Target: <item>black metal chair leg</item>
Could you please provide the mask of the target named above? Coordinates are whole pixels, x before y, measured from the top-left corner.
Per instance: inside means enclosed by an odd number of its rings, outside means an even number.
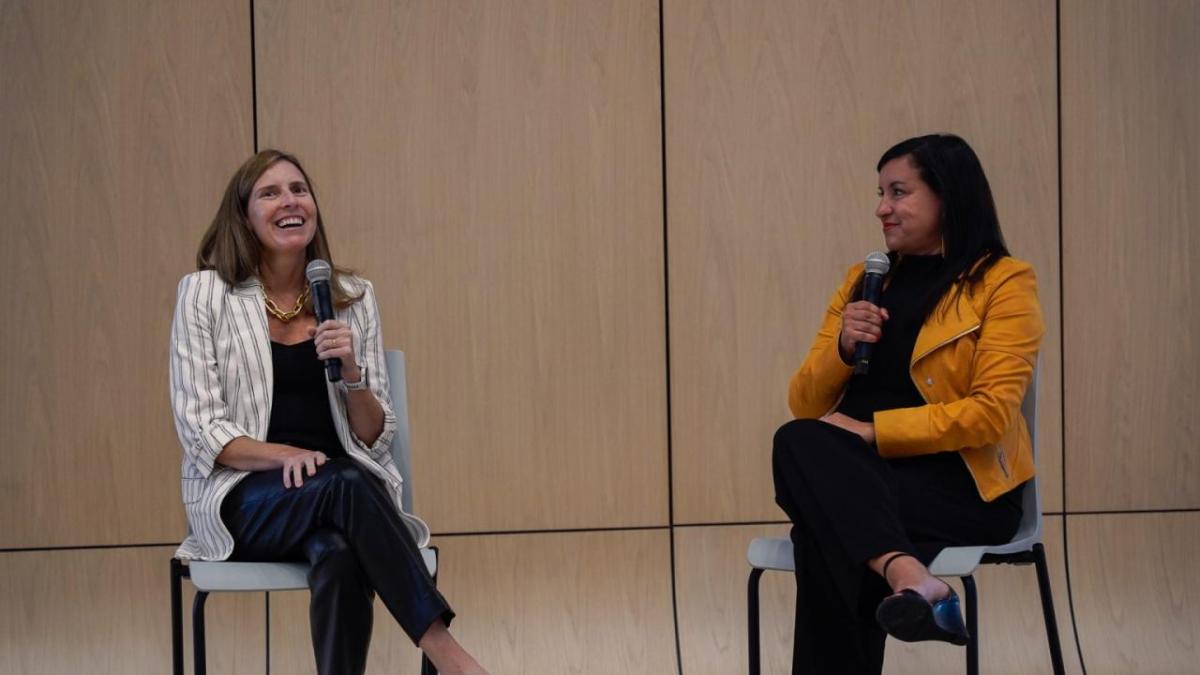
[[[966,621],[969,638],[966,648],[966,669],[968,675],[979,675],[979,653],[978,606],[975,581],[972,575],[961,577],[964,588],[964,598]]]
[[[1065,670],[1061,646],[1059,638],[1046,558],[1043,545],[1037,542],[1032,549],[1038,580],[1039,589],[1051,658],[1054,675],[1063,675]]]
[[[172,629],[172,665],[174,675],[183,675],[184,671],[183,662],[183,636],[181,598],[181,580],[184,575],[184,569],[182,564],[178,559],[172,558],[170,565],[171,582],[170,589]]]
[[[750,675],[760,675],[761,670],[760,653],[760,631],[759,584],[763,569],[753,568],[750,573],[748,583],[748,648],[749,670]]]
[[[204,605],[209,593],[197,590],[193,605],[193,641],[194,663],[194,675],[206,675],[205,625],[204,620]]]

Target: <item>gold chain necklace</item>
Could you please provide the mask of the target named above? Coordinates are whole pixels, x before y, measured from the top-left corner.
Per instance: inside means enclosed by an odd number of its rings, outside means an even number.
[[[302,312],[310,294],[310,286],[306,285],[303,292],[299,296],[293,309],[286,312],[280,309],[272,299],[264,292],[265,305],[267,310],[270,314],[284,323],[288,323]]]

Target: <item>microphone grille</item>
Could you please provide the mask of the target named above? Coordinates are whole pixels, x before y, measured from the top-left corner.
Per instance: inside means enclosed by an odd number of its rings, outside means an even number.
[[[875,274],[886,275],[890,268],[890,261],[886,253],[875,251],[867,255],[865,263],[865,273],[870,274]]]
[[[331,279],[331,267],[328,262],[321,259],[314,259],[307,264],[305,271],[306,277],[310,284],[324,281],[327,282]]]

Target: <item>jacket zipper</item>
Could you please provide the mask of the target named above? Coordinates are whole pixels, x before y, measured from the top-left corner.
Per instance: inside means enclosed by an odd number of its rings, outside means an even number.
[[[927,404],[930,402],[923,389],[914,377],[913,369],[919,361],[938,349],[955,341],[966,335],[976,331],[980,328],[980,324],[976,324],[968,329],[961,332],[933,346],[911,361],[909,370],[910,378],[917,390]]]
[[[981,327],[981,324],[977,324],[941,342],[927,350],[916,358],[911,361],[909,370],[910,378],[922,398],[927,404],[931,403],[925,393],[923,389],[914,377],[913,369],[918,362],[925,357],[944,346],[959,339],[964,336],[976,331]],[[979,482],[970,464],[960,451],[959,455],[972,478],[977,490],[983,499],[983,495],[979,487]]]
[[[911,375],[911,368],[919,361],[938,349],[966,335],[976,331],[981,327],[981,324],[976,324],[971,327],[933,346],[912,360],[910,364],[910,377]]]

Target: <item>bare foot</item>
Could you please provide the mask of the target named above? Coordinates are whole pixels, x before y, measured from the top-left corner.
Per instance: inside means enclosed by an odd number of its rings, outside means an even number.
[[[916,558],[905,555],[896,558],[888,565],[886,581],[895,593],[899,593],[904,590],[912,590],[918,593],[928,602],[932,604],[944,599],[950,595],[951,589],[948,584],[929,573],[928,569]],[[894,553],[877,558],[878,566],[877,572],[882,572],[883,563]],[[876,565],[872,564],[873,570]]]
[[[464,651],[459,654],[449,655],[439,655],[439,658],[429,657],[441,675],[490,675],[483,667]]]
[[[461,647],[449,632],[442,620],[436,620],[420,640],[418,645],[429,657],[438,671],[444,675],[488,675],[487,671],[468,653]]]

